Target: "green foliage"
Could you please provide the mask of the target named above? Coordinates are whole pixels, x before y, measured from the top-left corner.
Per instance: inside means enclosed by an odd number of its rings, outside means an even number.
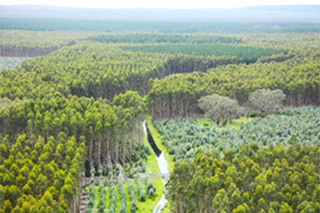
[[[240,43],[242,39],[238,39],[234,37],[225,36],[207,35],[203,35],[181,34],[122,34],[118,35],[112,34],[108,34],[110,35],[106,35],[89,37],[88,40],[99,42],[110,43],[194,43],[214,43],[218,42],[225,43]]]
[[[138,207],[136,202],[131,202],[130,205],[130,212],[134,213],[137,212],[138,208]]]
[[[58,91],[64,96],[73,95],[98,98],[105,98],[112,100],[114,96],[129,90],[133,90],[138,91],[140,95],[146,95],[148,91],[148,84],[150,79],[157,78],[162,78],[171,74],[198,71],[204,72],[208,69],[227,64],[237,64],[240,62],[238,58],[223,56],[219,57],[209,56],[201,56],[178,54],[174,55],[125,51],[121,47],[121,45],[110,44],[82,43],[65,48],[41,58],[35,58],[24,62],[18,70],[3,70],[0,74],[1,85],[0,95],[12,99],[27,97],[32,99],[48,97],[49,94],[53,94]],[[22,75],[13,82],[10,80],[17,75]],[[38,76],[34,80],[26,81],[24,80],[33,78],[34,76]],[[12,83],[18,89],[10,89]]]
[[[259,89],[254,92],[249,94],[249,98],[250,106],[255,110],[256,110],[263,115],[271,114],[272,113],[276,113],[282,106],[284,99],[285,101],[285,96],[281,90],[277,90],[263,89]]]
[[[113,181],[112,180],[109,184],[109,211],[110,213],[113,212],[115,213],[116,211],[117,195],[114,184],[113,185]]]
[[[5,187],[4,189],[3,185],[0,184],[0,209],[3,208],[4,202],[5,201],[4,199],[5,191]]]
[[[147,192],[149,197],[154,197],[156,189],[153,184],[150,180],[151,179],[147,178],[145,179],[146,187],[146,192]]]
[[[92,210],[95,205],[96,190],[95,189],[94,169],[92,165],[91,170],[91,176],[90,183],[89,192],[89,196],[88,209]]]
[[[126,213],[127,211],[127,202],[126,191],[124,187],[123,181],[121,177],[119,177],[118,180],[118,188],[120,200],[120,208],[119,212]]]
[[[216,94],[211,94],[213,95],[203,97],[199,99],[199,107],[204,111],[206,116],[210,118],[218,124],[216,125],[220,125],[220,122],[222,122],[222,127],[226,125],[227,121],[235,118],[240,115],[241,111],[242,111],[239,105],[236,100],[233,100],[227,97],[220,96]]]
[[[196,155],[198,149],[202,154],[207,150],[211,150],[215,148],[219,150],[224,150],[233,149],[233,153],[237,153],[242,149],[241,145],[253,142],[248,153],[256,151],[259,147],[271,144],[292,144],[301,143],[305,144],[316,145],[319,141],[320,111],[319,107],[301,107],[303,108],[289,109],[280,111],[280,116],[270,116],[262,118],[253,118],[248,122],[240,125],[239,130],[228,126],[222,129],[215,126],[199,126],[195,120],[191,119],[177,119],[154,123],[154,124],[162,138],[162,142],[166,145],[176,161],[180,162],[185,159],[193,159]],[[225,159],[231,159],[235,155],[226,150]],[[265,157],[262,152],[259,156],[263,162],[267,162]],[[291,116],[282,116],[282,114],[291,114]],[[296,138],[294,141],[292,138]]]
[[[15,142],[8,141],[11,146],[9,153],[8,159],[4,160],[4,166],[1,170],[1,174],[10,174],[10,181],[7,181],[5,176],[0,175],[0,180],[3,185],[0,189],[5,189],[3,195],[5,202],[4,210],[12,208],[14,212],[19,212],[21,208],[27,212],[32,209],[35,211],[41,211],[45,208],[47,212],[57,212],[59,207],[58,203],[63,199],[68,206],[72,201],[78,189],[79,175],[83,170],[85,155],[85,141],[77,143],[75,137],[65,138],[66,144],[75,144],[73,154],[70,158],[72,162],[67,166],[63,167],[63,165],[55,163],[57,160],[53,154],[61,143],[51,136],[48,142],[44,144],[41,135],[37,139],[35,135],[28,136],[24,135],[20,135]],[[23,152],[27,146],[39,150],[34,159],[30,159],[29,152]]]
[[[61,32],[63,31],[55,32],[32,31],[16,30],[0,30],[0,57],[9,57],[7,58],[0,58],[0,69],[5,68],[14,68],[19,65],[25,60],[29,57],[33,57],[46,55],[64,46],[72,45],[89,36],[95,35],[98,33],[88,32]],[[11,57],[20,57],[18,58],[10,58]]]
[[[292,213],[293,212],[292,208],[287,204],[289,203],[284,203],[281,207],[279,213]]]
[[[201,97],[212,94],[217,94],[221,96],[226,96],[237,100],[239,104],[246,104],[249,99],[249,94],[259,89],[282,90],[286,96],[285,103],[293,106],[310,105],[319,104],[320,96],[319,72],[317,59],[318,52],[310,49],[309,56],[305,56],[306,53],[296,54],[295,57],[278,63],[274,62],[266,63],[257,62],[253,64],[243,65],[245,64],[221,66],[211,69],[204,73],[198,72],[169,76],[162,79],[157,79],[150,81],[149,86],[150,87],[147,100],[153,119],[158,120],[171,118],[191,116],[200,112],[198,105],[198,101]]]
[[[148,191],[148,196],[150,197],[154,197],[155,193],[154,188],[150,188]]]
[[[101,161],[101,155],[109,155],[114,162],[120,161],[124,163],[129,160],[134,155],[133,148],[138,149],[143,148],[143,145],[138,143],[141,132],[137,133],[133,131],[138,125],[140,128],[146,108],[139,95],[135,92],[128,92],[115,98],[114,105],[110,105],[109,101],[105,100],[101,100],[94,101],[94,99],[73,97],[65,98],[59,93],[55,93],[53,96],[46,99],[35,101],[23,101],[8,105],[7,107],[0,110],[0,117],[5,117],[9,112],[10,120],[5,119],[1,119],[0,126],[0,131],[13,139],[20,134],[40,134],[48,140],[50,135],[57,137],[62,130],[69,136],[75,136],[78,138],[82,136],[88,141],[87,145],[91,152],[89,156],[92,156],[90,162],[96,161],[99,165]],[[63,159],[67,166],[70,166],[73,157],[80,157],[73,154],[76,148],[75,144],[64,143],[57,147],[58,151],[52,150],[52,146],[45,145],[46,149],[37,159],[45,163],[49,163],[51,158],[53,152],[58,160],[57,162],[61,164]],[[117,149],[113,144],[119,144],[125,151],[118,149],[119,153],[130,155],[130,158],[120,154],[117,160],[112,153]],[[111,143],[112,132],[120,129],[117,133],[123,137],[116,137]],[[100,150],[107,150],[105,141],[110,141],[108,153],[103,152]],[[45,170],[50,173],[52,166],[47,166]],[[142,156],[138,155],[135,161],[139,161]],[[36,148],[32,153],[39,152]],[[98,155],[91,155],[96,151]],[[24,148],[18,151],[23,152]],[[127,141],[122,139],[127,137]],[[120,102],[123,103],[123,108]],[[93,133],[92,129],[96,130]],[[20,116],[13,116],[14,114]]]
[[[228,198],[226,191],[224,189],[220,189],[217,193],[212,202],[212,211],[223,212],[228,212],[229,201]]]
[[[246,209],[241,205],[239,205],[236,210],[235,208],[232,212],[233,213],[246,213]]]
[[[120,205],[119,213],[127,213],[127,208],[126,204],[121,202]]]
[[[17,57],[1,57],[0,60],[0,70],[3,69],[11,69],[15,68],[20,65],[21,65],[23,61],[27,60],[29,58]]]
[[[138,209],[137,202],[136,193],[135,191],[133,182],[130,182],[129,184],[128,191],[130,199],[130,212],[135,213]]]
[[[138,197],[140,202],[145,202],[146,198],[146,192],[142,184],[142,182],[139,176],[136,180],[137,187]]]
[[[1,23],[0,28],[13,30],[13,29],[37,31],[73,31],[78,33],[82,31],[103,32],[115,32],[120,33],[129,32],[174,33],[198,33],[202,32],[207,33],[257,33],[266,32],[270,33],[279,32],[293,32],[297,33],[306,32],[319,32],[318,23],[302,22],[295,22],[291,21],[287,22],[246,22],[239,24],[239,22],[191,22],[186,21],[180,22],[139,21],[129,20],[131,21],[115,20],[92,20],[70,19],[46,19],[24,18],[7,18],[1,17],[0,20]]]
[[[227,45],[217,44],[164,44],[158,45],[146,45],[130,46],[122,48],[126,50],[146,52],[168,53],[173,54],[179,53],[190,54],[209,55],[220,56],[235,56],[241,59],[241,61],[247,63],[253,63],[257,61],[257,59],[263,56],[269,56],[277,54],[289,52],[288,51],[268,48],[263,48],[244,46]]]
[[[12,206],[11,202],[8,200],[7,199],[4,203],[4,208],[3,209],[5,213],[10,213],[13,207]]]
[[[168,191],[167,196],[171,204],[171,210],[175,212],[182,211],[187,211],[199,212],[201,208],[203,211],[207,211],[222,212],[299,212],[303,209],[307,212],[314,212],[319,209],[319,199],[312,202],[312,196],[307,196],[306,191],[311,195],[317,191],[318,184],[311,183],[313,178],[320,179],[320,169],[318,156],[320,152],[320,146],[301,145],[297,143],[284,147],[283,145],[273,146],[275,145],[264,146],[254,152],[251,148],[252,144],[241,146],[239,153],[235,155],[232,159],[226,158],[221,159],[214,157],[214,152],[207,151],[205,154],[199,154],[190,162],[183,161],[182,163],[176,165],[167,184]],[[265,158],[262,162],[261,155]],[[308,158],[307,163],[303,160]],[[239,194],[243,194],[242,198]]]
[[[91,198],[90,198],[88,203],[88,207],[89,209],[93,209],[93,208],[95,204],[94,200]]]
[[[319,79],[317,39],[314,34],[303,34],[296,36],[289,34],[278,34],[276,39],[268,34],[244,35],[148,34],[128,34],[124,35],[70,32],[1,31],[1,54],[26,56],[50,55],[27,60],[15,69],[0,69],[0,212],[68,212],[79,192],[79,183],[83,173],[85,160],[98,169],[90,171],[92,176],[88,206],[102,213],[107,207],[110,212],[123,211],[137,212],[137,199],[133,185],[129,188],[130,208],[127,204],[127,193],[120,179],[117,192],[114,185],[113,175],[109,175],[109,204],[105,203],[105,188],[101,180],[97,196],[94,184],[94,175],[114,172],[107,168],[110,164],[121,165],[125,172],[136,173],[145,172],[145,160],[150,151],[143,145],[141,123],[144,119],[148,107],[154,119],[188,116],[199,112],[198,98],[214,93],[233,98],[243,104],[249,100],[249,93],[264,88],[284,90],[287,105],[319,104]],[[256,118],[245,124],[239,125],[239,129],[199,127],[194,120],[180,121],[165,121],[157,126],[163,141],[178,163],[188,158],[190,165],[182,162],[177,171],[183,178],[177,185],[178,195],[191,204],[190,212],[197,212],[198,205],[208,209],[216,208],[222,212],[243,211],[260,212],[285,211],[318,212],[319,187],[315,187],[317,179],[317,169],[320,162],[316,157],[318,150],[308,150],[304,144],[317,144],[320,138],[319,129],[319,111],[312,106],[299,109],[288,109],[278,111],[283,116]],[[69,30],[106,29],[106,25],[116,24],[112,30],[149,31],[153,24],[133,22],[129,24],[109,21],[96,22],[91,26],[80,20],[71,20],[66,23],[61,20],[22,20],[18,25],[17,20],[1,18],[1,28],[32,29],[64,29],[71,24]],[[209,31],[226,28],[222,23],[175,23],[176,29],[164,24],[159,27],[164,31],[195,32],[199,30]],[[137,178],[138,199],[142,201],[152,197],[156,190],[149,179],[144,184]],[[88,36],[103,35],[95,38],[108,44],[80,41]],[[195,172],[190,166],[195,158],[200,166]],[[129,44],[131,42],[160,43],[151,45]],[[277,146],[281,144],[292,149],[289,155],[286,147]],[[260,147],[273,144],[270,149]],[[257,60],[254,64],[246,65],[239,62],[251,63]],[[208,150],[213,150],[210,155],[204,153]],[[155,53],[137,51],[144,49]],[[203,200],[196,200],[201,193]],[[122,205],[117,205],[119,196]],[[271,26],[264,22],[263,27]],[[240,145],[251,143],[248,147]],[[118,42],[123,44],[109,44]],[[308,198],[302,202],[301,198]]]

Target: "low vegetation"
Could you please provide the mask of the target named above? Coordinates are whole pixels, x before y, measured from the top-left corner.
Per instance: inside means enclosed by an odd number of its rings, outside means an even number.
[[[0,57],[0,70],[3,69],[12,69],[16,68],[20,65],[21,65],[23,61],[27,60],[29,58],[17,57]]]
[[[196,156],[197,150],[204,154],[206,150],[211,150],[216,147],[219,152],[229,149],[233,149],[237,154],[240,150],[241,145],[245,145],[255,141],[260,146],[267,146],[271,144],[276,145],[284,145],[288,144],[288,139],[294,135],[297,137],[297,141],[302,144],[317,145],[320,139],[319,129],[320,125],[320,109],[317,107],[301,107],[303,108],[281,110],[279,116],[271,115],[263,118],[261,117],[251,118],[249,122],[235,123],[237,128],[230,123],[226,127],[222,128],[217,127],[214,123],[205,122],[201,127],[195,119],[176,119],[153,123],[161,137],[162,143],[168,147],[169,154],[173,155],[174,161],[181,162],[186,159],[192,159]]]

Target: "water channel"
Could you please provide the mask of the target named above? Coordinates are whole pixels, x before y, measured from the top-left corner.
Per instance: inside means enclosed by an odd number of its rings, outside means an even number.
[[[161,151],[157,146],[151,134],[146,125],[146,123],[145,121],[142,123],[144,132],[148,140],[148,141],[156,155],[156,157],[161,174],[168,174],[168,168],[166,158],[165,160],[164,155]],[[164,192],[160,200],[153,211],[153,213],[160,213],[162,209],[163,209],[167,202],[167,200],[165,197],[165,190],[164,188]],[[167,179],[163,178],[164,185],[166,184],[166,180]]]

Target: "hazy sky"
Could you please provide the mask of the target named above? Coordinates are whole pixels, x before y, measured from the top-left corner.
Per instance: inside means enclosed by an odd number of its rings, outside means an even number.
[[[252,0],[188,0],[124,0],[0,0],[0,5],[29,5],[27,4],[36,5],[50,5],[68,7],[75,7],[98,8],[235,8],[251,6],[266,5],[291,5],[314,4],[320,4],[318,0]]]

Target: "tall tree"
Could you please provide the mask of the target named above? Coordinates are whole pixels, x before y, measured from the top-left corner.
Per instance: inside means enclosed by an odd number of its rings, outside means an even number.
[[[262,114],[265,115],[277,112],[282,106],[283,102],[284,101],[286,96],[285,95],[281,90],[277,89],[278,90],[263,89],[259,89],[249,95],[249,103],[252,108]]]
[[[199,99],[199,106],[205,113],[205,114],[219,125],[225,126],[228,121],[234,118],[240,114],[241,112],[241,108],[236,100],[233,100],[227,97],[222,96],[215,94],[207,96],[206,96]]]

